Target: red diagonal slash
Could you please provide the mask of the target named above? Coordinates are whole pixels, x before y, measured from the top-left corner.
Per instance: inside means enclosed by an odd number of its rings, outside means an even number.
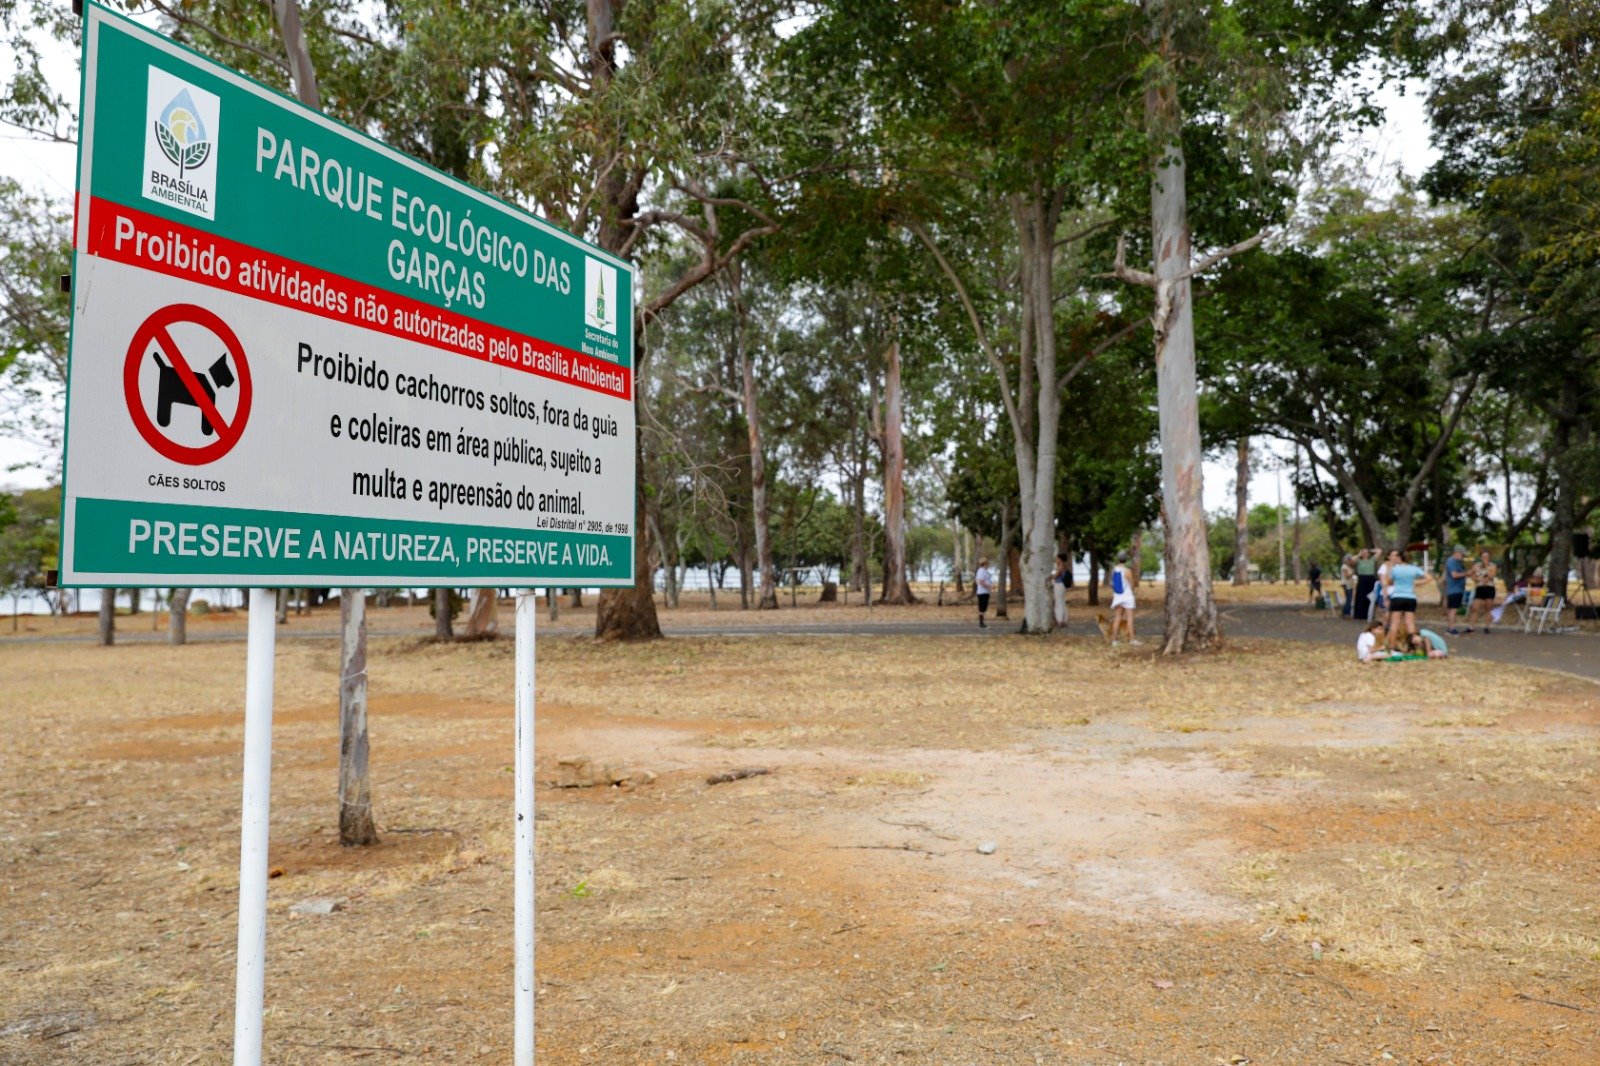
[[[177,347],[166,326],[162,325],[156,329],[154,338],[159,346],[171,359],[173,367],[188,390],[208,422],[219,436],[224,437],[231,435],[231,426],[220,414],[213,401],[207,394],[182,353]]]
[[[246,427],[252,406],[252,384],[246,352],[234,330],[213,311],[195,304],[174,304],[154,310],[133,333],[123,365],[123,386],[128,412],[138,433],[151,448],[166,459],[194,467],[223,458],[238,443]],[[153,423],[141,389],[142,368],[150,356],[152,345],[171,359],[172,369],[206,421],[213,427],[215,439],[206,444],[193,447],[175,442]],[[178,322],[192,323],[214,334],[222,343],[231,362],[237,395],[233,418],[225,421],[172,337],[169,327]]]

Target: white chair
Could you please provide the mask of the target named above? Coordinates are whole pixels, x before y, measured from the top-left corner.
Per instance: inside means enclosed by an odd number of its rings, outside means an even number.
[[[1524,631],[1544,632],[1547,624],[1553,629],[1560,625],[1562,608],[1566,605],[1562,596],[1547,594],[1540,603],[1528,606],[1524,613]]]

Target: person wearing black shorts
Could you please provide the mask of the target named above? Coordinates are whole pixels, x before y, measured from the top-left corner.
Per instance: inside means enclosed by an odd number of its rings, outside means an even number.
[[[980,558],[974,577],[974,586],[976,591],[978,611],[978,620],[980,628],[987,628],[985,617],[989,604],[994,579],[994,575],[988,566],[988,558]]]
[[[1410,638],[1418,632],[1415,617],[1418,602],[1416,586],[1432,581],[1431,576],[1420,567],[1411,564],[1405,552],[1396,548],[1390,554],[1393,561],[1388,572],[1389,592],[1388,648],[1406,651],[1410,645]]]
[[[1497,566],[1492,562],[1489,550],[1480,551],[1479,560],[1471,567],[1470,576],[1475,585],[1473,598],[1469,613],[1469,633],[1473,617],[1481,615],[1481,623],[1485,634],[1491,633],[1492,610],[1496,595],[1496,586]]]

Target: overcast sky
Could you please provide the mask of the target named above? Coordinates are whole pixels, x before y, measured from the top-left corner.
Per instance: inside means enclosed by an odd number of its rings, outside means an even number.
[[[1401,171],[1415,178],[1434,160],[1420,82],[1380,90],[1377,100],[1387,116],[1383,125],[1348,138],[1344,151],[1354,160],[1362,162],[1369,173],[1389,179]],[[40,142],[9,130],[0,130],[0,172],[31,188],[70,201],[75,177],[76,146]],[[8,472],[15,463],[38,461],[39,453],[16,441],[0,439],[0,485],[37,486],[57,475],[34,468]],[[1232,506],[1233,460],[1226,458],[1207,463],[1205,473],[1205,505],[1208,512]],[[1251,482],[1251,503],[1276,503],[1281,490],[1287,497],[1287,482],[1271,461],[1258,466]],[[78,79],[76,58],[65,48],[53,55],[50,72],[60,84],[75,85]],[[0,69],[13,69],[17,62],[8,49],[0,49]]]

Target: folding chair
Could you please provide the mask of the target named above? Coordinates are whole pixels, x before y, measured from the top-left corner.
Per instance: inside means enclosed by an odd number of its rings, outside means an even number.
[[[1530,626],[1538,626],[1533,632],[1544,633],[1547,623],[1553,631],[1561,623],[1561,613],[1565,603],[1563,597],[1556,595],[1546,595],[1540,603],[1529,606],[1526,610],[1524,632],[1528,631]]]

